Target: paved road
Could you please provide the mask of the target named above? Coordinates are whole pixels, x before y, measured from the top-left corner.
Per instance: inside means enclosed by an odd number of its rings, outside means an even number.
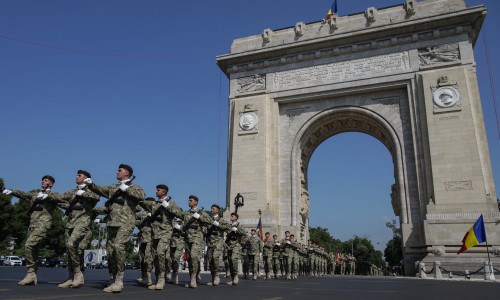
[[[249,299],[264,299],[268,300],[289,299],[389,299],[407,300],[412,299],[500,299],[500,282],[445,280],[441,281],[426,279],[383,277],[347,276],[339,276],[315,278],[301,278],[291,281],[281,279],[275,280],[240,280],[239,286],[230,286],[222,284],[218,287],[213,287],[205,285],[209,280],[209,274],[203,274],[201,285],[196,289],[189,289],[183,287],[188,280],[188,275],[184,273],[180,277],[181,283],[177,285],[166,285],[166,289],[162,291],[151,291],[136,284],[134,280],[141,275],[138,270],[126,270],[125,275],[125,288],[121,294],[108,294],[102,292],[103,284],[108,278],[107,270],[86,270],[85,275],[85,287],[73,289],[58,289],[57,284],[65,280],[67,276],[67,269],[40,268],[38,272],[38,286],[20,286],[16,283],[23,278],[26,268],[22,267],[0,267],[0,299],[101,299],[105,298],[136,299],[151,299],[161,297],[180,299],[184,297],[204,299],[226,299],[234,296],[236,300]],[[223,279],[222,283],[228,280]]]

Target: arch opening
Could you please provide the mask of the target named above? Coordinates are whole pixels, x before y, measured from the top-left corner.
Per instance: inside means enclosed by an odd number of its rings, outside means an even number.
[[[306,180],[310,199],[310,213],[308,222],[311,227],[317,227],[328,228],[330,233],[333,237],[342,241],[350,240],[354,235],[371,240],[376,250],[384,251],[386,243],[394,237],[392,231],[385,226],[386,222],[390,222],[394,219],[399,219],[396,214],[396,208],[390,196],[391,191],[394,187],[394,166],[392,157],[385,146],[378,140],[364,133],[352,132],[346,132],[329,137],[316,148],[309,161]]]

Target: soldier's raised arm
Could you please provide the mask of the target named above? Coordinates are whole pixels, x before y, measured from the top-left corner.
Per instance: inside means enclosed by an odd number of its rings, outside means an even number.
[[[17,190],[11,190],[5,189],[3,192],[4,195],[11,195],[20,199],[21,200],[31,203],[35,200],[36,192],[25,192]]]
[[[109,186],[100,186],[94,183],[92,179],[90,178],[88,178],[84,180],[84,182],[90,190],[100,196],[104,197],[108,199],[112,197],[113,193],[113,189]]]

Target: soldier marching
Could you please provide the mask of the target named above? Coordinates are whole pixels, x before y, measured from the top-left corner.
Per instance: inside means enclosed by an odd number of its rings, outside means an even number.
[[[91,235],[91,224],[96,215],[105,215],[103,219],[94,220],[106,224],[108,233],[106,249],[109,263],[110,281],[103,291],[117,293],[123,291],[125,245],[130,239],[136,226],[139,231],[138,249],[141,273],[138,283],[152,290],[163,290],[168,279],[171,284],[179,284],[180,258],[185,251],[189,270],[189,282],[185,287],[196,288],[200,282],[200,261],[206,248],[208,266],[212,279],[207,285],[216,287],[220,284],[221,257],[224,257],[224,270],[229,280],[228,285],[239,285],[239,260],[241,260],[245,277],[257,280],[260,274],[261,256],[265,280],[282,278],[293,280],[303,276],[325,276],[329,274],[356,275],[358,262],[353,254],[330,253],[310,240],[305,246],[297,241],[293,233],[287,231],[281,240],[267,231],[264,238],[259,237],[253,228],[248,234],[239,222],[237,212],[231,213],[228,221],[222,217],[223,210],[216,204],[212,205],[209,213],[198,208],[199,198],[191,194],[188,198],[189,211],[183,211],[176,202],[166,195],[170,189],[164,183],[156,186],[156,200],[151,197],[146,198],[142,188],[134,183],[133,168],[123,163],[118,168],[116,178],[120,183],[104,186],[94,184],[88,171],[78,170],[76,181],[77,187],[61,195],[51,191],[56,179],[49,175],[42,177],[42,191],[29,193],[5,189],[2,194],[14,196],[31,204],[29,211],[30,223],[25,247],[27,272],[26,277],[18,283],[24,285],[37,285],[37,266],[38,248],[51,224],[53,211],[59,207],[65,210],[67,218],[65,233],[65,241],[69,259],[67,280],[58,286],[62,288],[77,287],[84,285],[83,250],[88,246]],[[366,271],[371,275],[381,275],[381,269],[370,263]],[[100,197],[108,198],[104,207],[95,207]],[[154,269],[154,282],[151,274]]]

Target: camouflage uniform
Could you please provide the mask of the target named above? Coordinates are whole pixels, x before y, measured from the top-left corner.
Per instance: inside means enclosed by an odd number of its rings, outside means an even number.
[[[208,228],[206,237],[208,246],[207,253],[209,267],[213,280],[212,285],[219,285],[219,277],[218,273],[219,265],[219,260],[222,253],[224,249],[224,232],[230,229],[230,225],[226,220],[219,217],[218,215],[215,216],[211,215],[212,221],[216,221],[220,224],[218,226],[212,225]]]
[[[146,209],[152,213],[152,218],[151,222],[152,230],[152,247],[153,261],[155,269],[156,281],[155,285],[150,286],[149,288],[159,290],[163,289],[165,282],[165,277],[167,257],[169,256],[170,240],[173,233],[173,227],[172,222],[175,216],[173,212],[182,211],[175,201],[165,198],[168,204],[167,208],[162,207],[162,201],[160,200],[156,202],[151,201],[149,202],[142,202],[141,205]]]
[[[66,210],[67,220],[65,231],[65,240],[68,253],[68,262],[69,280],[58,287],[79,286],[83,278],[80,274],[84,266],[82,260],[84,251],[88,245],[89,241],[88,235],[91,235],[91,229],[93,209],[99,200],[99,196],[91,191],[84,184],[61,195],[59,199],[60,203],[59,206]],[[79,190],[84,191],[82,195],[78,197],[77,193]],[[77,274],[74,279],[74,274]]]
[[[283,263],[287,278],[285,279],[290,280],[291,278],[292,266],[293,254],[292,243],[291,238],[285,238],[281,240],[282,257]]]
[[[307,275],[312,276],[314,275],[314,247],[312,243],[312,242],[308,244],[306,248],[307,252]]]
[[[28,230],[27,237],[25,244],[25,252],[26,266],[28,269],[28,273],[34,278],[32,283],[37,284],[36,273],[38,266],[38,253],[40,244],[45,236],[52,223],[52,218],[53,212],[57,207],[58,200],[60,195],[56,192],[52,192],[49,188],[40,192],[48,195],[44,200],[37,198],[38,192],[24,192],[13,189],[11,195],[16,197],[24,201],[28,201],[31,205],[30,210],[27,212],[30,213],[30,222]],[[24,280],[19,283],[21,285],[27,284]]]
[[[345,275],[346,271],[347,259],[345,256],[345,254],[342,254],[341,257],[341,272],[340,270],[341,275]]]
[[[348,265],[349,275],[355,275],[356,260],[354,256],[350,254],[349,253],[348,261]]]
[[[241,247],[241,238],[246,235],[246,234],[242,226],[237,222],[231,223],[231,229],[227,235],[225,243],[226,243],[228,251],[228,257],[230,272],[232,277],[232,281],[227,284],[234,285],[238,285],[238,258]]]
[[[226,243],[223,243],[223,258],[225,274],[225,278],[229,277],[230,275],[229,261],[228,256],[228,248]]]
[[[245,234],[241,239],[241,256],[242,266],[244,278],[247,279],[249,275],[249,267],[250,263],[248,253],[250,247],[249,242],[249,238],[247,234]]]
[[[269,279],[272,266],[273,248],[274,244],[271,238],[269,237],[263,241],[263,261],[265,276],[266,274],[266,279]]]
[[[259,273],[260,253],[261,254],[263,250],[263,241],[256,235],[251,235],[248,240],[248,242],[250,246],[248,251],[249,263],[252,266],[253,280],[257,280]]]
[[[172,281],[169,283],[178,284],[178,275],[180,264],[180,259],[183,253],[184,247],[184,242],[185,236],[182,230],[183,222],[175,216],[172,223],[173,225],[173,231],[170,246],[170,256],[168,259],[170,265],[173,272],[172,277]]]
[[[142,276],[140,280],[137,281],[142,284],[148,286],[152,284],[151,278],[152,264],[153,259],[151,246],[152,238],[152,229],[151,224],[148,220],[148,211],[141,211],[136,214],[136,225],[140,231],[138,235],[139,239],[138,241],[139,245],[139,255],[140,267]]]
[[[300,256],[299,249],[301,246],[294,240],[292,243],[292,252],[291,252],[293,256],[292,263],[292,270],[291,274],[293,280],[294,279],[298,278]]]
[[[192,208],[188,211],[181,212],[181,211],[176,212],[176,216],[182,219],[185,224],[183,228],[185,235],[185,249],[189,266],[189,272],[191,280],[190,284],[186,286],[194,288],[197,287],[197,278],[199,270],[199,264],[204,252],[204,244],[202,226],[207,226],[213,223],[212,219],[206,212],[202,212],[199,208]],[[196,212],[201,216],[197,219],[193,216]]]
[[[280,241],[278,240],[273,240],[272,243],[272,261],[274,277],[277,278],[278,276],[278,272],[281,268],[280,255],[281,257],[281,250]]]
[[[129,186],[124,192],[120,188],[121,184],[119,183],[107,186],[100,186],[92,182],[87,185],[90,190],[101,196],[109,199],[108,203],[107,228],[107,242],[106,249],[109,265],[112,269],[115,282],[108,288],[103,291],[108,292],[120,292],[123,287],[123,278],[125,267],[125,256],[126,258],[125,246],[132,236],[135,225],[135,209],[139,202],[144,200],[145,195],[143,189],[138,185],[134,184],[128,180],[123,182]]]

